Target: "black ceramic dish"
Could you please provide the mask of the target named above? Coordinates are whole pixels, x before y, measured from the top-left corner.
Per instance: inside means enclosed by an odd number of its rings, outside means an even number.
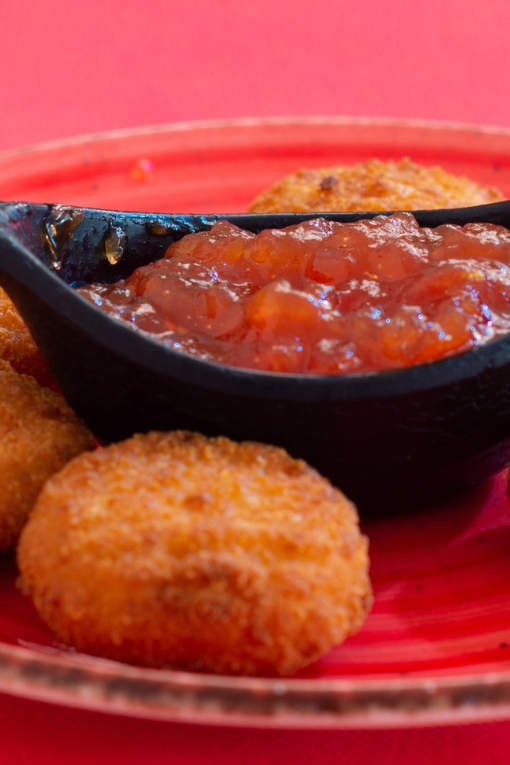
[[[124,213],[25,203],[0,204],[0,281],[25,319],[50,368],[70,403],[103,441],[118,440],[140,431],[181,428],[282,445],[294,456],[303,457],[365,508],[382,512],[477,484],[510,462],[510,335],[472,351],[436,362],[395,371],[343,376],[278,374],[227,367],[177,352],[111,318],[74,292],[71,286],[93,281],[112,281],[130,274],[137,266],[162,256],[170,243],[187,233],[209,227],[220,217],[252,231],[289,225],[314,216],[301,214],[251,215],[168,215]],[[510,202],[479,207],[415,213],[420,225],[435,226],[441,223],[492,222],[510,227]],[[351,221],[374,214],[325,214],[328,219]]]

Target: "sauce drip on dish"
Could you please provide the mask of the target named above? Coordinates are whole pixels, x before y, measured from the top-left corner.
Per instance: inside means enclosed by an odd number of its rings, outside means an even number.
[[[179,350],[227,365],[277,372],[343,374],[398,368],[435,360],[475,347],[510,331],[510,230],[486,223],[472,223],[465,226],[444,225],[434,229],[420,228],[411,213],[400,213],[342,225],[319,218],[284,229],[263,231],[257,236],[225,222],[216,223],[210,231],[188,235],[170,247],[162,259],[136,270],[129,278],[111,285],[92,284],[79,288],[79,292],[103,310]]]

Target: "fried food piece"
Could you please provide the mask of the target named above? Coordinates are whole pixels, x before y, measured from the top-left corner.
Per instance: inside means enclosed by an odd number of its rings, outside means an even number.
[[[85,652],[140,665],[248,675],[289,674],[310,663],[360,628],[371,602],[366,539],[360,534],[355,507],[312,468],[278,448],[249,442],[239,444],[222,437],[212,439],[185,432],[147,434],[76,458],[46,484],[20,540],[18,555],[23,590],[31,595],[38,611],[61,640]]]
[[[0,361],[0,549],[6,549],[14,545],[30,511],[45,481],[81,451],[95,447],[93,438],[85,426],[72,411],[62,396],[40,386],[32,377],[16,373],[8,362]]]
[[[470,206],[500,201],[504,199],[500,191],[492,187],[484,187],[464,177],[458,177],[446,172],[439,167],[424,167],[405,158],[397,162],[382,162],[375,159],[349,167],[338,166],[312,170],[302,169],[278,182],[270,189],[260,194],[250,206],[249,211],[255,213],[270,212],[384,211],[434,209]]]
[[[14,370],[20,373],[32,375],[40,384],[45,386],[53,384],[53,379],[49,370],[29,331],[8,295],[0,287],[0,359],[10,362]]]

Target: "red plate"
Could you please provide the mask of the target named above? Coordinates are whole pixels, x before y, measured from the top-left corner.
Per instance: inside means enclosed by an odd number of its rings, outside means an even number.
[[[164,719],[225,724],[295,727],[380,727],[510,718],[510,505],[506,493],[506,476],[502,475],[454,502],[405,516],[367,523],[364,528],[370,539],[375,605],[361,632],[295,678],[282,680],[220,677],[136,668],[75,653],[59,645],[15,586],[16,571],[12,554],[0,555],[0,691],[98,710]],[[68,203],[117,209],[198,212],[243,211],[254,196],[283,175],[299,168],[408,156],[424,164],[439,164],[445,169],[497,187],[510,197],[510,131],[411,123],[317,118],[178,125],[120,132],[50,144],[0,156],[0,198]]]

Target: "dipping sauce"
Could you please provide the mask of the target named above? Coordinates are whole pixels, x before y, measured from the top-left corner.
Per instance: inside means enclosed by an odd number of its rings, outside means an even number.
[[[412,214],[404,212],[343,225],[319,218],[282,230],[266,230],[257,236],[225,222],[216,223],[210,231],[189,235],[170,247],[162,259],[136,270],[129,278],[111,285],[93,284],[79,288],[79,292],[103,310],[145,332],[173,348],[207,359],[233,366],[278,372],[344,374],[411,366],[465,351],[510,331],[510,230],[481,222],[463,226],[444,225],[434,229],[420,228]]]

